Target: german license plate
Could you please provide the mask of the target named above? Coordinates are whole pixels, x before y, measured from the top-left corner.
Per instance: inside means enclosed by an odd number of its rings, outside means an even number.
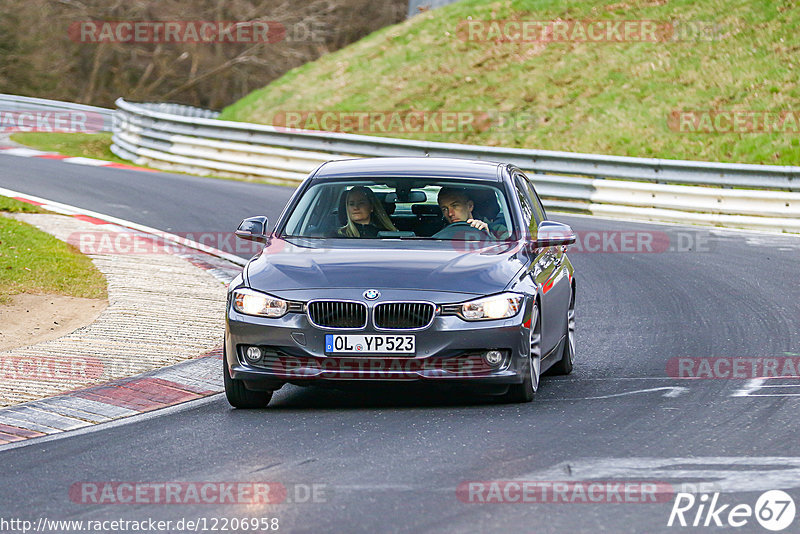
[[[350,354],[366,353],[373,354],[415,354],[415,335],[377,335],[325,334],[325,354],[345,353]]]

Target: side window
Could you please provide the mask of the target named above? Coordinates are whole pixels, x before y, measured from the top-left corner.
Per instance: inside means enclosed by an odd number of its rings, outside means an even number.
[[[517,196],[519,199],[525,225],[529,227],[531,236],[536,237],[538,224],[533,216],[534,211],[532,202],[529,196],[526,183],[519,175],[515,175],[515,179],[514,182]]]
[[[534,217],[538,224],[547,219],[546,213],[531,181],[527,176],[520,172],[517,173],[518,179],[524,185],[533,206]]]
[[[533,201],[535,217],[539,223],[547,219],[546,213],[544,209],[543,205],[536,192],[530,179],[525,176],[526,183],[531,195]]]

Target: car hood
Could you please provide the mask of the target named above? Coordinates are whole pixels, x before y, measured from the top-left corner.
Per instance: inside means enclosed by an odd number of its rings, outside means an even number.
[[[468,243],[433,241],[409,241],[376,242],[371,240],[293,239],[288,240],[273,238],[261,254],[250,262],[246,271],[249,286],[260,291],[275,292],[286,290],[342,288],[426,290],[480,295],[502,291],[525,265],[524,247],[517,242],[493,244],[481,247]]]

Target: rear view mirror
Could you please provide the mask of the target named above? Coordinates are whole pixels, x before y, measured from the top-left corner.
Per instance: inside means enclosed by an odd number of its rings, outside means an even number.
[[[266,243],[268,239],[267,229],[268,227],[268,218],[265,216],[258,216],[244,219],[239,225],[235,233],[236,236],[242,239]]]
[[[385,198],[385,203],[395,203],[399,202],[404,203],[418,203],[427,201],[427,196],[424,191],[414,190],[409,191],[400,191],[401,194],[395,193],[388,193]]]
[[[538,226],[536,239],[534,241],[535,248],[541,248],[555,246],[562,246],[574,244],[576,240],[576,236],[570,226],[552,221],[542,221]]]

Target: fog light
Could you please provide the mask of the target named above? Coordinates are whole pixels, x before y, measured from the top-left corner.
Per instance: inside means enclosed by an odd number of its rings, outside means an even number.
[[[247,348],[245,355],[247,360],[251,362],[256,362],[262,358],[262,352],[260,348],[255,346],[252,346]]]
[[[492,350],[484,353],[484,359],[486,363],[493,367],[497,367],[501,364],[503,360],[503,356],[502,352],[496,350]]]

